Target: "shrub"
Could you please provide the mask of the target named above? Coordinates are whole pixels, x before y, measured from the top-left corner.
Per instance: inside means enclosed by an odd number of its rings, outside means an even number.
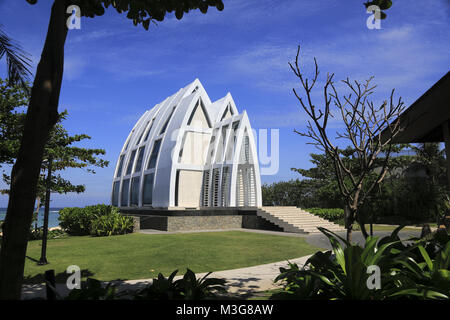
[[[111,212],[105,215],[96,215],[94,219],[92,220],[90,230],[91,235],[100,236],[104,236],[119,235],[129,233],[133,231],[134,222],[132,217],[124,216],[118,212],[118,209],[114,208]]]
[[[338,221],[344,219],[344,210],[340,208],[310,208],[304,210],[322,218],[331,221]]]
[[[48,230],[47,238],[50,239],[54,239],[61,238],[69,236],[68,235],[64,230],[58,229],[54,229],[52,230]],[[43,227],[36,228],[38,229],[32,228],[30,231],[29,240],[41,240],[43,237]]]
[[[187,271],[181,279],[174,281],[173,280],[178,270],[175,270],[167,279],[160,273],[157,279],[153,279],[152,284],[134,294],[134,299],[141,300],[198,300],[211,299],[216,297],[216,293],[226,293],[224,286],[226,282],[224,279],[212,278],[206,278],[212,273],[209,273],[200,279],[197,279],[194,272],[187,268]]]
[[[284,290],[271,296],[271,299],[360,299],[383,300],[403,298],[414,299],[450,299],[450,241],[443,245],[442,235],[433,240],[427,239],[415,239],[413,244],[404,245],[398,237],[399,227],[390,236],[380,239],[371,236],[367,239],[364,247],[350,244],[344,239],[333,233],[323,228],[318,229],[328,237],[332,246],[332,250],[324,252],[319,251],[308,259],[304,267],[300,269],[297,264],[290,264],[288,268],[280,268],[280,274],[274,281],[284,281]],[[376,264],[380,269],[380,276],[381,288],[375,289],[369,289],[367,283],[369,275],[367,271],[368,267]]]
[[[117,292],[117,288],[109,282],[105,288],[100,281],[96,279],[88,278],[84,284],[83,282],[81,289],[73,289],[65,299],[66,300],[116,300],[122,297],[124,295]],[[58,295],[57,295],[60,299],[62,298]]]
[[[99,204],[100,205],[87,206],[83,208],[76,207],[66,208],[60,210],[59,215],[60,226],[70,235],[87,235],[91,234],[92,226],[93,221],[97,220],[99,216],[105,216],[117,211],[117,209],[109,205]]]

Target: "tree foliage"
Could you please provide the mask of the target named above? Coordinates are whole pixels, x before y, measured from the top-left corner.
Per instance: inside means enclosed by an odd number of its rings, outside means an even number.
[[[374,1],[369,1],[365,3],[364,4],[367,10],[370,7],[375,5],[376,6],[380,8],[380,19],[384,19],[388,16],[387,15],[384,11],[388,9],[392,6],[392,1],[390,0],[372,0]]]
[[[434,222],[439,217],[445,215],[447,211],[445,195],[448,194],[446,179],[446,165],[443,150],[439,144],[425,144],[413,145],[405,144],[392,146],[393,153],[388,160],[386,177],[378,187],[373,189],[366,202],[359,209],[360,217],[364,222],[402,224]],[[302,175],[302,180],[281,181],[269,185],[265,183],[262,187],[263,197],[263,205],[274,205],[297,206],[303,208],[344,208],[344,202],[338,188],[331,159],[325,153],[319,154],[312,153],[310,161],[313,165],[308,169],[291,168]],[[353,161],[347,156],[353,152],[349,151],[341,154],[344,162]],[[381,156],[377,160],[380,166],[385,159]]]
[[[224,5],[222,0],[166,0],[162,1],[158,0],[141,0],[137,1],[125,0],[71,0],[70,3],[66,1],[67,5],[77,5],[81,11],[80,16],[93,18],[97,16],[102,16],[110,6],[115,9],[118,13],[126,13],[126,17],[132,20],[134,25],[141,24],[147,31],[151,22],[163,21],[167,13],[174,13],[177,19],[182,19],[183,15],[191,10],[199,9],[203,13],[207,13],[209,7],[215,7],[220,11],[224,9]],[[37,3],[37,0],[26,0],[31,4]]]
[[[59,121],[50,134],[50,137],[45,147],[44,155],[44,159],[42,167],[43,171],[48,171],[49,162],[52,161],[52,168],[53,172],[63,171],[69,168],[73,168],[86,169],[87,172],[95,174],[95,170],[91,167],[98,167],[102,168],[108,166],[109,162],[98,157],[105,154],[105,150],[96,148],[83,148],[73,145],[83,140],[91,139],[91,137],[85,134],[76,134],[72,136],[68,134],[67,130],[62,126],[61,122],[67,118],[67,111],[63,111],[60,115]],[[75,192],[79,193],[85,191],[85,185],[74,185],[69,181],[65,179],[58,173],[52,176],[52,182],[51,191],[61,193]]]
[[[45,203],[45,195],[46,185],[45,180],[50,160],[52,164],[53,173],[51,179],[51,192],[60,193],[76,192],[80,193],[85,191],[85,185],[75,185],[72,182],[61,176],[60,172],[68,168],[77,168],[84,169],[90,173],[95,173],[94,167],[104,168],[110,163],[98,157],[105,154],[105,150],[96,148],[83,148],[73,145],[81,141],[91,139],[90,135],[82,134],[70,135],[61,123],[66,119],[68,114],[66,110],[59,114],[58,122],[53,129],[45,146],[44,153],[44,158],[41,167],[41,172],[38,185],[38,195],[40,204]],[[22,136],[26,115],[23,108],[29,103],[29,88],[16,84],[12,84],[7,80],[0,79],[0,165],[5,164],[10,165],[14,163],[18,153]],[[3,181],[9,185],[11,181],[10,175],[3,170]],[[8,193],[8,190],[3,190],[3,193]]]
[[[25,118],[25,114],[20,110],[28,105],[28,94],[27,89],[20,85],[11,83],[11,81],[2,79],[0,77],[0,168],[2,164],[13,164],[18,149],[20,145],[20,139],[22,134]]]

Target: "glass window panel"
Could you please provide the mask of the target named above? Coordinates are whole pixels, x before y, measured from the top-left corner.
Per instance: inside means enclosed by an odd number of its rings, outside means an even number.
[[[151,205],[152,203],[153,182],[154,178],[154,173],[152,173],[144,176],[143,193],[143,204],[146,205]]]
[[[113,185],[113,189],[112,206],[113,206],[117,207],[118,205],[119,192],[120,186],[120,181],[115,181]]]
[[[124,180],[123,181],[122,186],[121,201],[120,205],[123,207],[124,207],[128,206],[128,202],[129,188],[130,179],[126,179]]]
[[[126,175],[131,174],[132,169],[135,156],[136,152],[136,150],[133,150],[130,157],[127,168],[126,173]]]
[[[175,109],[175,107],[174,107],[171,112],[163,126],[160,132],[160,134],[163,134],[166,130],[169,122],[172,116]]]
[[[147,169],[151,169],[155,167],[156,165],[156,163],[159,152],[161,141],[161,139],[155,141],[152,152],[150,158],[149,163]]]
[[[126,155],[121,155],[120,157],[118,169],[116,175],[116,177],[119,177],[122,173],[123,166],[124,156]]]
[[[148,120],[144,127],[139,137],[136,142],[136,146],[137,145],[140,143],[146,129],[149,123],[149,122]]]
[[[136,164],[134,172],[140,172],[142,167],[142,163],[145,149],[145,147],[141,147],[139,150],[138,157],[136,163]]]
[[[134,129],[133,129],[129,137],[128,138],[127,142],[126,143],[125,150],[123,151],[126,151],[127,150],[132,137],[134,132]]]
[[[144,138],[144,142],[147,141],[152,128],[153,127],[154,119],[152,119],[149,129],[148,129],[146,134]]]
[[[138,205],[139,197],[139,189],[140,177],[134,177],[133,179],[132,177],[131,190],[131,196],[130,205],[132,206],[136,206]]]

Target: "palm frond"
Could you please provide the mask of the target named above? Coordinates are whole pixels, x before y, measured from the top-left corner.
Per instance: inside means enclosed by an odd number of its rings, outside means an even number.
[[[0,25],[0,60],[5,56],[7,65],[8,73],[8,78],[11,83],[16,83],[21,85],[27,88],[26,84],[29,79],[31,73],[29,69],[31,66],[31,60],[28,53],[27,53],[6,34],[2,29],[2,25]]]

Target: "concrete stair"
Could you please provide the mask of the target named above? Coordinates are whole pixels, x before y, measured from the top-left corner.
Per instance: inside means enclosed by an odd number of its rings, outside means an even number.
[[[334,232],[346,231],[343,227],[305,211],[300,208],[288,206],[283,207],[281,206],[274,206],[272,207],[263,207],[257,210],[257,215],[267,220],[281,228],[286,232],[301,233],[309,234],[312,233],[321,233],[316,227],[322,227]]]

